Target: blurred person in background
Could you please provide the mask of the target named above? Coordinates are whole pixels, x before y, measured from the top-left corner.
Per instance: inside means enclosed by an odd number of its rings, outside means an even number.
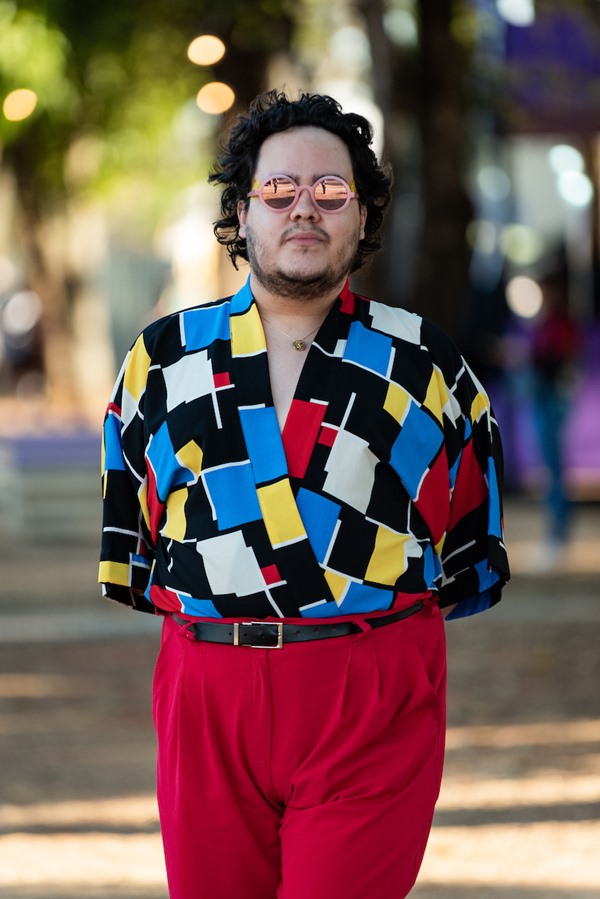
[[[536,566],[541,569],[550,569],[560,565],[563,552],[568,540],[571,505],[565,481],[565,437],[568,415],[572,406],[577,380],[577,362],[581,347],[581,336],[578,326],[569,313],[566,274],[560,269],[541,278],[542,306],[530,335],[530,372],[533,415],[542,460],[545,464],[547,480],[544,486],[544,497],[547,525],[547,534],[537,553]]]
[[[171,899],[398,899],[407,895],[418,876],[441,783],[444,750],[446,664],[444,619],[474,614],[496,604],[509,574],[502,532],[500,442],[487,395],[447,336],[430,321],[354,294],[348,279],[380,245],[379,229],[390,198],[391,178],[371,151],[372,126],[328,97],[305,93],[296,100],[275,91],[262,95],[235,121],[212,180],[222,186],[221,214],[214,231],[233,259],[249,261],[249,280],[235,296],[174,313],[145,328],[127,355],[110,401],[104,425],[104,522],[100,577],[106,597],[164,617],[163,637],[154,679],[154,718],[158,739],[158,799]]]

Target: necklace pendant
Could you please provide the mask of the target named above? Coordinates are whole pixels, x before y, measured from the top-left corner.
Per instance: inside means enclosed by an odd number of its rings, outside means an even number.
[[[306,348],[306,344],[304,340],[302,339],[297,339],[293,341],[292,346],[296,351],[304,351]]]

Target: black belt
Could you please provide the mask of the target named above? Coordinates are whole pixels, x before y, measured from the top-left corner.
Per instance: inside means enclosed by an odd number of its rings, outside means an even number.
[[[361,633],[362,628],[353,621],[349,621],[320,624],[286,624],[282,622],[249,621],[245,622],[224,623],[201,621],[189,621],[172,614],[173,619],[191,633],[197,641],[201,641],[265,649],[281,649],[285,643],[312,641]],[[424,608],[424,601],[420,600],[412,605],[390,615],[365,620],[366,625],[374,629],[391,624],[415,614]]]

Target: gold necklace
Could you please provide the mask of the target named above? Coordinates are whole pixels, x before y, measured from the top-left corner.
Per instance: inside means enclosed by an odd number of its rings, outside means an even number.
[[[262,320],[273,326],[285,336],[292,341],[291,345],[294,350],[299,351],[304,351],[307,347],[306,340],[319,329],[320,325],[318,325],[302,338],[294,338],[278,326],[278,325],[271,321],[263,315]]]

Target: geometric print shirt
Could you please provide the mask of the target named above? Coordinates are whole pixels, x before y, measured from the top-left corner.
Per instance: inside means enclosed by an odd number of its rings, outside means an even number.
[[[127,354],[107,410],[103,431],[103,534],[99,578],[106,596],[141,610],[164,614],[173,610],[207,619],[320,619],[374,615],[431,597],[442,606],[458,604],[448,617],[470,615],[497,603],[509,574],[502,529],[502,457],[498,430],[487,395],[445,332],[415,314],[354,295],[347,282],[310,346],[283,430],[279,426],[271,393],[265,335],[248,282],[235,296],[170,314],[146,327]]]

